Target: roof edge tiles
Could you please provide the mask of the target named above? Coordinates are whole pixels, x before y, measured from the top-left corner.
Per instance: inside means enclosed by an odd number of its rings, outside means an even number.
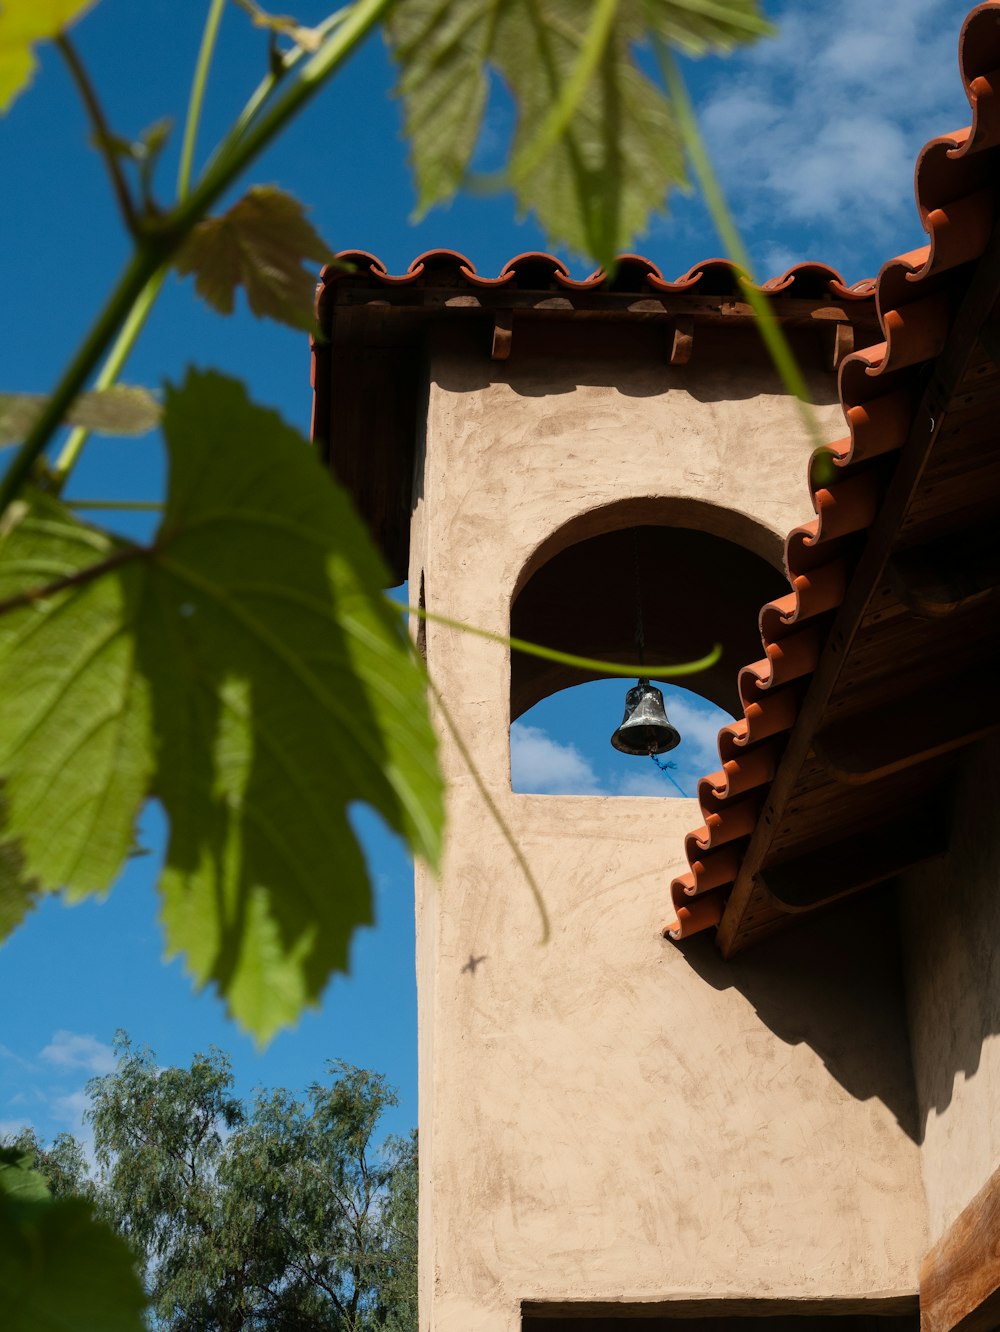
[[[388,288],[423,286],[493,290],[497,289],[706,295],[740,295],[744,272],[726,258],[706,258],[672,281],[665,278],[655,262],[638,254],[619,254],[613,275],[599,268],[584,279],[573,279],[562,260],[546,252],[526,252],[511,258],[494,278],[479,274],[471,260],[456,250],[434,249],[416,256],[404,274],[391,274],[377,256],[362,250],[345,250],[321,271],[321,289],[339,284]],[[770,295],[855,302],[870,300],[875,282],[869,278],[848,286],[839,272],[826,264],[802,261],[753,288]]]
[[[990,243],[998,222],[1000,169],[1000,1],[988,0],[969,13],[959,38],[959,66],[972,112],[970,126],[929,141],[918,156],[915,173],[915,201],[930,243],[886,262],[875,281],[875,300],[883,341],[847,356],[840,366],[840,394],[849,434],[812,455],[808,485],[817,518],[789,532],[784,551],[790,594],[762,607],[760,621],[764,657],[741,670],[738,683],[745,716],[719,732],[720,770],[700,780],[699,795],[704,823],[685,840],[689,871],[673,879],[670,891],[676,918],[664,931],[676,941],[721,924],[788,738],[798,719],[801,701],[823,651],[830,612],[840,607],[853,570],[844,559],[843,536],[866,533],[876,519],[887,484],[886,466],[870,467],[872,459],[892,459],[907,443],[929,367],[944,347],[963,282]]]

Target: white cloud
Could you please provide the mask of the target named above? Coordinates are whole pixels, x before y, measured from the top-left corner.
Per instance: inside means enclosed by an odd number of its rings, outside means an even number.
[[[786,2],[776,15],[778,38],[760,42],[729,62],[698,110],[713,160],[744,228],[773,231],[784,224],[812,227],[844,255],[857,247],[859,236],[893,252],[917,242],[920,234],[911,190],[914,157],[927,139],[967,122],[968,113],[956,59],[957,38],[968,0],[842,0],[834,5],[803,5]]]
[[[0,1139],[17,1136],[23,1131],[34,1127],[28,1119],[0,1119]]]
[[[50,1111],[53,1118],[70,1126],[70,1130],[78,1137],[83,1128],[84,1115],[90,1105],[90,1099],[83,1087],[71,1092],[52,1097]]]
[[[716,770],[719,766],[717,739],[719,729],[733,719],[710,702],[692,696],[682,697],[672,693],[667,699],[668,716],[681,735],[683,745],[675,752],[679,767],[694,771],[699,775]]]
[[[99,1041],[91,1035],[75,1033],[67,1030],[57,1030],[50,1043],[40,1052],[40,1059],[61,1068],[84,1069],[93,1074],[102,1074],[112,1071],[115,1066],[115,1057],[111,1046]]]
[[[541,728],[517,721],[512,725],[510,734],[512,789],[519,792],[554,794],[601,794],[601,786],[592,766],[574,745],[561,743],[553,739]]]
[[[677,797],[681,794],[672,784],[665,775],[647,761],[641,771],[625,774],[619,782],[618,793],[623,796],[634,796]]]
[[[787,270],[803,260],[803,254],[784,245],[778,244],[770,244],[759,248],[758,253],[758,258],[754,265],[754,270],[763,280],[767,277],[779,277]]]

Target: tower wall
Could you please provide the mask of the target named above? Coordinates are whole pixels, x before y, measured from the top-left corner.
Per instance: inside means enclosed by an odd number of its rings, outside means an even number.
[[[447,851],[440,883],[417,868],[421,1086],[421,1332],[517,1332],[521,1301],[621,1301],[625,1306],[683,1299],[845,1300],[912,1296],[926,1237],[905,1022],[889,927],[876,900],[846,919],[831,915],[725,966],[703,935],[681,950],[663,939],[669,877],[682,865],[684,835],[699,820],[694,800],[536,796],[509,790],[509,654],[495,644],[430,622],[425,629],[429,670],[497,805],[533,868],[552,926],[547,944],[529,888],[444,726],[441,757],[450,788]],[[804,520],[802,476],[811,450],[795,408],[760,355],[724,367],[627,361],[511,360],[502,370],[439,345],[431,362],[425,450],[418,457],[409,586],[426,588],[427,609],[505,635],[512,595],[535,550],[564,523],[622,499],[654,495],[702,501],[753,520],[773,561],[790,526]],[[825,438],[844,433],[832,376],[817,376],[814,388]]]
[[[912,1043],[931,1243],[938,1241],[1000,1165],[1000,965],[996,948],[1000,927],[1000,836],[997,825],[1000,765],[994,738],[967,751],[956,795],[949,854],[907,873],[900,895]]]

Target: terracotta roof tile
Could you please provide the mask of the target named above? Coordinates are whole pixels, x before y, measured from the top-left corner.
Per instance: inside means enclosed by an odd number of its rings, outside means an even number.
[[[441,249],[418,254],[404,274],[390,274],[378,257],[364,251],[343,251],[323,273],[322,284],[355,283],[389,287],[438,285],[450,288],[592,291],[735,296],[740,294],[739,269],[727,259],[708,258],[673,280],[666,279],[653,260],[634,254],[620,255],[612,278],[599,268],[584,279],[573,278],[563,262],[551,253],[525,252],[510,259],[496,277],[480,275],[469,258],[456,251]],[[769,294],[816,300],[831,299],[847,303],[871,300],[875,282],[868,279],[848,287],[837,270],[824,264],[803,262],[764,282],[759,289]]]
[[[670,889],[677,920],[666,931],[676,940],[720,924],[752,835],[756,833],[783,751],[822,653],[830,648],[831,627],[887,491],[894,461],[907,443],[930,366],[943,351],[974,266],[990,244],[997,222],[1000,175],[1000,2],[989,0],[968,15],[959,42],[959,62],[972,112],[971,126],[929,141],[918,157],[915,176],[916,201],[930,243],[886,262],[876,281],[875,294],[883,341],[847,357],[841,368],[839,388],[850,435],[815,454],[810,466],[810,491],[817,518],[789,533],[784,554],[791,592],[761,609],[760,624],[765,656],[741,671],[738,683],[745,717],[719,732],[721,770],[702,779],[698,791],[705,823],[685,839],[690,871],[675,878]],[[744,921],[733,925],[726,946],[730,952],[757,933],[765,932],[776,922],[752,911],[743,901]],[[788,279],[801,283],[826,282],[832,292],[839,279],[827,269],[803,265],[767,286],[772,292]],[[823,783],[804,763],[797,781],[805,804]],[[829,805],[828,822],[852,792],[841,786],[819,796]],[[982,382],[994,382],[996,368],[986,360]],[[872,626],[883,613],[868,606]],[[871,794],[865,807],[870,810],[880,802]],[[898,792],[917,792],[912,781]]]

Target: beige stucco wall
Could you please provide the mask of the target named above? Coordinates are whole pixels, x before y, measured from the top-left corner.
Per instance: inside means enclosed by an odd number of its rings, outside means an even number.
[[[540,917],[511,854],[447,735],[442,758],[450,783],[448,848],[440,886],[417,868],[421,1072],[421,1332],[516,1332],[520,1300],[659,1300],[740,1296],[827,1299],[908,1295],[926,1239],[902,1001],[876,931],[811,930],[811,941],[725,969],[704,938],[684,953],[663,939],[669,877],[683,861],[683,834],[700,820],[693,800],[520,796],[509,791],[508,660],[503,648],[430,623],[426,637],[430,670],[539,882],[553,927],[549,943],[539,944]],[[504,633],[515,579],[532,552],[555,528],[586,511],[629,496],[687,497],[738,508],[776,536],[809,516],[803,479],[809,449],[794,409],[762,366],[726,372],[620,362],[579,371],[554,361],[503,369],[508,382],[487,382],[497,367],[441,355],[434,361],[413,536],[411,587],[425,574],[428,609]],[[839,410],[820,409],[831,439],[843,432]],[[836,388],[828,376],[815,385],[829,403]]]
[[[955,814],[948,857],[927,863],[907,876],[899,888],[912,1040],[931,1242],[937,1240],[1000,1165],[1000,929],[1000,762],[994,742],[985,742],[965,755],[954,805]]]

